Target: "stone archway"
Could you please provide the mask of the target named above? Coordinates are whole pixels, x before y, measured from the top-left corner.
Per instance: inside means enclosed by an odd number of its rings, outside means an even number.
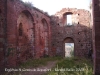
[[[25,10],[21,12],[18,17],[17,22],[17,36],[18,34],[17,39],[17,50],[18,54],[17,52],[17,58],[21,60],[19,61],[23,61],[29,59],[27,58],[32,58],[34,55],[34,27],[33,23],[34,21],[32,16],[29,11]]]
[[[74,40],[70,37],[68,37],[64,39],[63,45],[64,53],[64,57],[73,57],[74,55],[74,48],[75,50],[74,45]]]
[[[49,45],[49,35],[48,34],[49,30],[47,21],[44,19],[42,19],[43,28],[44,36],[44,55],[48,55]]]

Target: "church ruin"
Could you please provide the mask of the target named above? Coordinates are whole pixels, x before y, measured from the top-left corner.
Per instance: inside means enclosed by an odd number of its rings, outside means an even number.
[[[73,48],[73,56],[87,57],[88,51],[91,50],[94,52],[94,70],[96,74],[94,75],[99,75],[100,73],[99,68],[100,70],[99,61],[99,19],[99,10],[98,12],[99,7],[98,2],[100,0],[93,0],[93,22],[93,26],[92,28],[91,19],[91,15],[89,11],[83,9],[69,8],[64,8],[60,11],[56,13],[57,14],[51,16],[49,15],[45,12],[35,7],[30,6],[26,4],[19,0],[0,0],[0,67],[2,68],[6,66],[7,67],[12,67],[17,65],[21,62],[25,61],[31,58],[31,59],[44,57],[47,56],[59,56],[66,57],[66,50],[65,48],[67,43],[71,43],[74,45]],[[70,21],[68,21],[68,17],[70,17]],[[93,30],[93,34],[92,32]]]

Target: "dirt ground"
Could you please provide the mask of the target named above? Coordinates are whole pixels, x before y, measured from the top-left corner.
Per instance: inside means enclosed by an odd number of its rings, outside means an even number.
[[[42,66],[41,66],[34,68],[30,68],[31,71],[22,72],[22,73],[18,75],[43,75],[47,72],[52,70],[52,68],[56,65],[57,61],[50,61],[46,64],[48,65]],[[28,69],[29,69],[29,68],[28,67]]]

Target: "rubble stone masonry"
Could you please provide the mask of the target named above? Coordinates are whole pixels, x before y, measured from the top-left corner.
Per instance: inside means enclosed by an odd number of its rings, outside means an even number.
[[[1,66],[12,67],[13,67],[29,59],[39,58],[47,56],[65,56],[65,52],[64,45],[66,42],[73,42],[75,47],[74,48],[74,56],[87,57],[88,51],[91,50],[92,50],[92,30],[90,22],[90,18],[91,16],[89,11],[81,9],[71,8],[64,8],[60,11],[56,13],[57,14],[51,16],[39,9],[35,7],[33,7],[29,4],[23,3],[22,1],[18,0],[0,0],[0,69],[1,67]],[[67,25],[67,20],[66,15],[68,15],[71,14],[72,16],[72,25]],[[74,41],[69,41],[72,40]]]
[[[74,55],[77,56],[83,56],[81,57],[87,56],[89,50],[92,49],[92,31],[90,23],[90,12],[82,9],[70,8],[63,8],[63,9],[55,14],[55,16],[52,16],[51,19],[52,23],[51,28],[52,32],[51,36],[53,36],[52,39],[52,48],[54,47],[56,50],[56,54],[58,55],[60,54],[61,56],[65,56],[65,49],[64,44],[65,46],[65,40],[67,40],[67,38],[71,38],[75,41],[73,42],[75,47],[74,50]],[[66,25],[66,20],[65,16],[69,14],[73,15],[72,16],[72,25]],[[58,53],[57,51],[58,49]]]
[[[100,0],[92,0],[93,5],[92,3],[93,9],[93,51],[94,55],[93,53],[94,65],[94,74],[96,75],[100,75]]]

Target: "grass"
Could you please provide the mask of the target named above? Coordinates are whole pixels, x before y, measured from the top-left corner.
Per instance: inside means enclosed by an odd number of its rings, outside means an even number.
[[[93,75],[93,68],[91,60],[83,58],[66,58],[61,60],[56,64],[55,68],[51,69],[53,70],[49,72],[45,75]]]
[[[25,62],[21,63],[19,66],[19,68],[27,68],[25,69],[30,68],[35,68],[39,66],[44,65],[45,66],[46,65],[48,61],[52,61],[61,60],[63,58],[61,57],[57,57],[59,56],[55,57],[48,57],[36,59],[30,59]],[[23,75],[21,74],[25,72],[17,71],[19,72],[7,72],[4,74],[1,75]]]
[[[54,58],[50,57],[44,57],[46,58],[35,59],[31,59],[21,64],[20,65],[21,68],[25,67],[23,68],[30,67],[37,67],[42,65],[46,65],[48,61],[51,61],[63,59],[60,57],[52,57]]]
[[[58,61],[55,67],[51,69],[53,71],[49,71],[44,75],[93,75],[93,70],[92,61],[90,59],[80,58],[75,58],[77,57],[73,58],[69,58],[55,57],[47,57],[45,58],[35,59],[33,60],[31,59],[19,65],[21,66],[18,67],[25,68],[32,68],[37,67],[42,65],[46,65],[48,61]],[[3,75],[22,75],[22,72],[18,72],[16,73],[15,71],[14,73],[6,74]]]

